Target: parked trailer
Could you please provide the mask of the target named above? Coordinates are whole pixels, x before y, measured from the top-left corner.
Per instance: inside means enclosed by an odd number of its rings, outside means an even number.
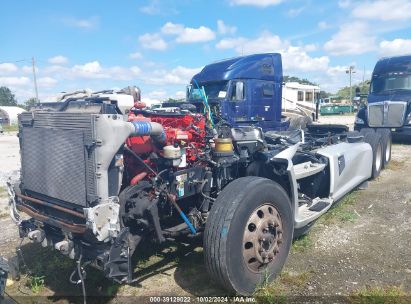
[[[352,113],[354,109],[352,105],[338,104],[322,104],[320,108],[320,114],[323,115],[342,115],[348,113]]]

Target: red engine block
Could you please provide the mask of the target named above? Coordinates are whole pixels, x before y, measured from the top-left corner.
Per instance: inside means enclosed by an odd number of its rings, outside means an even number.
[[[150,121],[158,123],[162,125],[166,133],[166,145],[172,145],[177,144],[182,148],[186,149],[187,162],[192,162],[196,161],[196,155],[201,152],[205,144],[205,137],[206,133],[205,128],[206,121],[204,116],[200,114],[179,114],[169,113],[165,114],[149,113],[145,114],[144,116],[140,114],[135,115],[132,111],[129,115],[129,121]],[[153,152],[159,152],[161,155],[161,149],[156,147],[149,136],[142,136],[140,137],[130,137],[126,143],[136,154],[143,154]]]

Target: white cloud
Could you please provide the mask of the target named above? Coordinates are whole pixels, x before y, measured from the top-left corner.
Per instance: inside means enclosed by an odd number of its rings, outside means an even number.
[[[287,13],[288,16],[292,17],[296,17],[302,13],[306,7],[307,6],[301,6],[303,7],[289,9]]]
[[[186,96],[186,92],[184,91],[177,91],[174,96],[176,100],[177,99],[184,99]]]
[[[318,21],[318,25],[317,23],[319,29],[323,30],[327,29],[331,27],[328,23],[324,21],[320,21],[319,23]]]
[[[0,77],[0,86],[14,87],[25,86],[29,85],[31,82],[30,78],[26,77],[16,77],[12,76],[14,77]]]
[[[140,11],[146,14],[153,15],[164,15],[177,14],[178,10],[177,9],[173,7],[173,3],[170,1],[161,2],[160,0],[150,0],[149,4],[140,8]]]
[[[341,0],[339,1],[338,2],[338,6],[341,8],[348,8],[351,4],[351,0]]]
[[[149,92],[145,95],[148,96],[146,97],[158,99],[162,99],[166,98],[167,94],[168,93],[164,90],[156,90],[154,91]]]
[[[156,33],[154,34],[146,33],[146,34],[139,36],[139,41],[144,48],[158,50],[162,51],[167,49],[168,45],[160,35]]]
[[[141,69],[136,66],[128,67],[116,66],[108,67],[104,67],[97,61],[93,61],[80,65],[74,65],[73,67],[51,66],[45,68],[43,74],[46,75],[56,75],[60,79],[75,79],[79,78],[88,79],[111,79],[115,80],[126,81],[131,80],[141,75]]]
[[[48,62],[51,64],[59,65],[63,65],[68,63],[68,59],[65,57],[61,55],[57,55],[57,56],[52,57],[48,59]]]
[[[230,4],[233,5],[245,5],[261,7],[265,7],[275,5],[277,5],[284,1],[282,0],[230,0]]]
[[[161,29],[161,33],[168,35],[176,35],[176,43],[189,43],[204,42],[209,41],[215,39],[215,34],[210,28],[203,26],[197,28],[185,27],[181,24],[175,24],[171,22],[167,22]]]
[[[204,42],[209,41],[215,39],[215,33],[210,29],[207,27],[201,26],[198,28],[193,28],[187,27],[185,28],[183,33],[178,36],[176,40],[179,43],[187,43]]]
[[[54,87],[58,82],[57,80],[51,77],[42,77],[37,80],[37,82],[39,87],[46,87],[51,88],[49,87]]]
[[[16,72],[18,69],[18,68],[15,64],[11,63],[1,63],[0,66],[0,74],[7,74]]]
[[[74,65],[72,69],[71,70],[76,76],[84,78],[109,78],[109,76],[103,72],[103,70],[99,62],[97,61],[94,61],[86,63],[83,65]]]
[[[378,20],[387,21],[401,21],[411,19],[411,0],[378,0],[376,1],[367,1],[359,3],[352,11],[352,16],[359,18]]]
[[[329,60],[328,56],[312,57],[307,54],[302,47],[298,47],[290,46],[282,53],[283,63],[284,68],[287,72],[294,71],[304,71],[308,72],[313,71],[324,71],[328,69],[329,64]]]
[[[339,56],[340,55],[356,55],[366,53],[372,51],[376,49],[376,37],[372,34],[372,30],[368,24],[358,21],[347,23],[342,25],[337,33],[333,35],[331,39],[325,43],[324,48],[327,52],[329,52],[333,55]]]
[[[140,68],[136,66],[132,66],[130,69],[132,73],[136,76],[140,75],[141,74],[141,70]]]
[[[130,53],[129,56],[130,59],[141,59],[143,57],[141,53],[139,52],[133,52],[135,53]]]
[[[404,39],[398,38],[391,41],[385,40],[379,43],[380,50],[380,54],[384,56],[391,56],[409,54],[411,53],[411,39]]]
[[[309,44],[305,45],[302,47],[305,51],[310,52],[316,51],[318,49],[316,44]]]
[[[233,34],[237,31],[237,27],[233,26],[226,25],[223,20],[218,20],[217,23],[218,33],[223,35],[228,34]]]
[[[99,23],[99,18],[94,16],[94,17],[87,18],[83,19],[70,17],[69,18],[65,18],[64,17],[63,22],[66,26],[79,28],[84,29],[94,29],[98,27]]]
[[[176,24],[171,22],[167,22],[161,29],[161,31],[163,34],[170,35],[177,35],[181,34],[184,30],[184,26],[181,24]]]
[[[219,49],[234,49],[239,55],[243,55],[257,53],[278,52],[282,54],[284,69],[288,70],[287,73],[294,71],[323,71],[327,69],[329,64],[329,58],[326,56],[316,57],[312,57],[307,54],[307,51],[312,51],[316,49],[316,45],[312,44],[301,46],[292,46],[287,40],[283,41],[280,37],[269,32],[263,32],[260,36],[254,39],[250,39],[242,37],[223,39],[218,42],[216,46]]]
[[[167,70],[155,70],[152,75],[147,76],[142,80],[148,83],[152,84],[171,85],[169,84],[181,85],[188,84],[191,78],[203,68],[189,68],[181,66],[178,66],[169,71]]]
[[[260,36],[255,39],[249,39],[242,37],[222,39],[217,43],[216,47],[220,49],[233,49],[239,54],[265,53],[266,52],[276,52],[281,50],[285,48],[289,43],[281,40],[279,36],[271,34],[270,32],[263,32]]]

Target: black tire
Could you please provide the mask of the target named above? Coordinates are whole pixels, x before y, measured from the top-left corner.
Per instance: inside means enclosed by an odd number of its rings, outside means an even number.
[[[382,139],[383,147],[383,168],[385,168],[389,163],[391,159],[392,139],[392,135],[390,130],[386,128],[380,128],[382,129],[377,129],[376,132],[380,134]]]
[[[293,238],[295,240],[309,233],[313,226],[314,226],[315,222],[315,221],[312,222],[303,227],[294,229]]]
[[[206,224],[204,236],[204,254],[206,267],[211,277],[225,287],[228,291],[243,295],[251,295],[261,283],[273,280],[281,270],[287,258],[293,237],[293,219],[290,200],[287,194],[281,186],[269,179],[249,176],[237,179],[226,186],[217,198],[212,207]],[[261,247],[253,246],[247,249],[249,242],[244,242],[245,237],[259,231],[262,226],[261,222],[266,214],[267,220],[275,214],[271,209],[270,214],[266,211],[257,223],[254,230],[249,230],[251,217],[263,209],[269,206],[273,207],[280,217],[274,217],[281,220],[282,232],[274,232],[282,237],[282,242],[275,243],[279,251],[275,253],[273,260],[267,264],[263,271],[252,271],[250,260],[246,264],[245,257],[247,250],[253,250],[257,252]]]
[[[375,133],[375,130],[372,128],[363,128],[360,130],[360,134],[364,135],[368,133]]]
[[[297,116],[295,117],[291,117],[290,122],[289,130],[305,129],[307,125],[312,123],[312,119],[308,116]]]
[[[364,142],[365,142],[371,145],[373,154],[371,179],[374,179],[379,176],[383,166],[383,146],[382,139],[380,134],[373,131],[372,132],[368,131],[369,132],[361,132],[364,136]],[[361,130],[365,130],[367,129],[363,129]]]

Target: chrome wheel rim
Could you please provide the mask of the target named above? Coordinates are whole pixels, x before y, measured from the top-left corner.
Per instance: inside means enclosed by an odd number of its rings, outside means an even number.
[[[378,145],[377,148],[375,160],[375,167],[377,171],[381,168],[382,160],[382,149],[381,145]]]
[[[391,150],[391,140],[388,140],[387,143],[385,154],[385,162],[388,163],[390,158]]]
[[[251,213],[244,230],[243,241],[243,259],[248,269],[253,272],[262,272],[269,264],[273,262],[280,251],[283,240],[283,226],[281,217],[276,208],[271,204],[266,203],[260,206]]]

